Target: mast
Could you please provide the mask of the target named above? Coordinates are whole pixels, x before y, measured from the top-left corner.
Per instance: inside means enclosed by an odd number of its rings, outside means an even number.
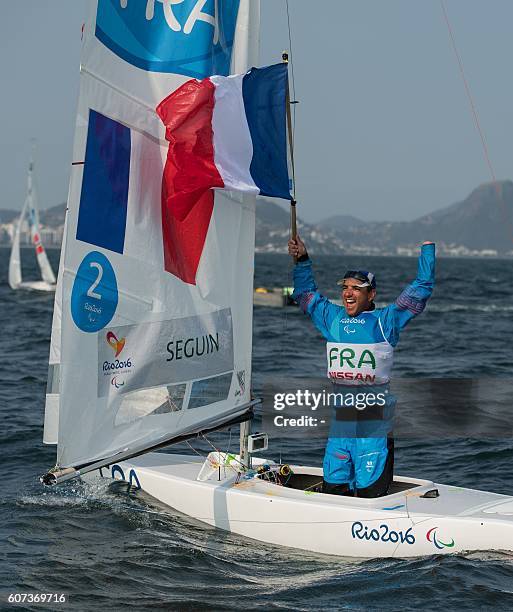
[[[248,440],[251,433],[251,420],[247,420],[240,424],[240,462],[247,470],[251,469],[251,455],[248,449]]]
[[[287,84],[286,104],[287,126],[290,163],[292,173],[292,178],[293,196],[290,202],[291,237],[294,241],[297,236],[296,199],[295,166],[294,155],[294,137],[292,123],[291,104],[297,104],[297,100],[290,100],[290,88]],[[288,65],[289,61],[289,53],[285,50],[282,54],[282,61]]]

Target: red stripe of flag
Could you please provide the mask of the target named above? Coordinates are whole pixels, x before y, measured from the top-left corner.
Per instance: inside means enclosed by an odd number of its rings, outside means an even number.
[[[198,81],[194,79],[187,82],[162,101],[156,110],[166,128],[166,139],[170,142],[163,175],[162,190],[162,221],[165,269],[189,284],[196,284],[196,273],[204,246],[213,209],[214,195],[212,188],[225,186],[214,162],[212,120],[215,87],[209,79]]]

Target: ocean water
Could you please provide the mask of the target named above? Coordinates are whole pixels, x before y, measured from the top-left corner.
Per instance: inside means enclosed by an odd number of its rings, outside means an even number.
[[[2,468],[0,585],[1,609],[9,609],[7,593],[66,593],[66,604],[24,606],[24,609],[58,609],[118,611],[126,607],[136,610],[358,610],[513,609],[513,556],[496,553],[428,557],[410,560],[358,560],[328,557],[259,543],[204,526],[159,505],[153,500],[118,483],[97,485],[70,483],[51,489],[42,488],[37,478],[54,464],[55,448],[42,446],[43,411],[53,299],[53,295],[9,290],[6,280],[9,250],[0,248],[0,305],[1,331],[0,398]],[[438,262],[436,291],[425,313],[405,330],[396,354],[394,376],[404,378],[490,378],[499,390],[513,375],[511,340],[513,332],[513,261],[443,259]],[[448,439],[435,431],[428,439],[399,439],[396,444],[396,473],[513,495],[513,440],[508,436]],[[263,389],[269,376],[323,376],[325,345],[307,318],[294,309],[255,308],[254,323],[254,388]],[[416,271],[414,258],[320,257],[315,260],[318,284],[328,296],[336,297],[336,281],[345,269],[357,267],[373,270],[378,278],[378,304],[390,302]],[[287,461],[318,465],[322,464],[323,440],[279,439],[268,455]],[[256,257],[256,285],[290,285],[292,268],[286,256],[264,255]],[[28,277],[35,278],[35,261],[30,251],[23,252]],[[228,434],[217,434],[211,439],[221,446],[228,444]],[[58,252],[49,252],[56,269]],[[193,452],[186,446],[178,447],[179,452]],[[200,452],[201,444],[192,444]]]

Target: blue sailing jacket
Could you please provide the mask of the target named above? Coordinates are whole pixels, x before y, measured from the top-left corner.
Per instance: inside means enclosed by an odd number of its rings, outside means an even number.
[[[336,384],[353,391],[380,392],[386,394],[386,402],[379,418],[373,410],[353,412],[353,419],[348,411],[340,414],[338,430],[338,437],[354,435],[384,435],[393,428],[391,422],[395,400],[389,392],[388,387],[393,360],[393,349],[398,343],[401,330],[415,317],[423,311],[434,287],[435,262],[435,244],[421,246],[416,279],[406,287],[393,304],[361,313],[356,317],[349,317],[344,307],[333,303],[319,293],[313,276],[311,260],[298,263],[294,269],[294,298],[304,312],[308,314],[327,342],[328,377]]]

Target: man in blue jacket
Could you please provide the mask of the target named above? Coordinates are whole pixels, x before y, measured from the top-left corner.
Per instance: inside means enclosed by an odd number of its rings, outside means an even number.
[[[312,272],[312,265],[303,242],[298,237],[288,243],[289,254],[295,258],[293,297],[327,340],[328,377],[337,387],[337,393],[345,390],[354,396],[365,394],[367,406],[358,410],[337,406],[336,411],[335,426],[332,425],[325,452],[323,467],[324,478],[323,492],[327,493],[365,497],[378,497],[386,494],[392,482],[394,451],[392,434],[392,417],[395,400],[389,392],[389,385],[394,349],[398,342],[401,330],[415,317],[423,311],[434,287],[435,258],[435,245],[431,242],[422,243],[416,279],[406,287],[393,304],[382,308],[375,308],[376,280],[372,273],[364,270],[348,270],[337,284],[341,286],[343,306],[335,305],[319,293]],[[376,404],[376,395],[383,400]]]

